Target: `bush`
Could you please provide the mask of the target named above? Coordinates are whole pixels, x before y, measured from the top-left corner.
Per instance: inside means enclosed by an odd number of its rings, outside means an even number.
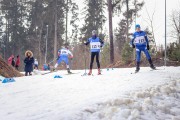
[[[174,43],[170,44],[170,45],[167,49],[168,58],[173,61],[179,61],[180,63],[180,44],[176,43]]]
[[[126,42],[123,48],[122,53],[122,60],[124,64],[130,63],[132,61],[133,53],[133,48],[131,47],[130,46],[128,42]]]

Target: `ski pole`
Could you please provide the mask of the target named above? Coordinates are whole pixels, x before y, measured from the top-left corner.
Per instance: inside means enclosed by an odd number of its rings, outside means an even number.
[[[47,64],[49,64],[55,61],[56,60],[58,59],[55,59],[51,61]]]

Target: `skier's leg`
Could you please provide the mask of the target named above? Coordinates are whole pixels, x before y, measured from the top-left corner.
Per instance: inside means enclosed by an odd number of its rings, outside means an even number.
[[[143,50],[145,54],[147,59],[148,59],[150,66],[152,69],[156,69],[154,65],[153,64],[151,57],[147,49],[146,48]]]
[[[69,74],[73,72],[70,72],[69,61],[68,62],[68,57],[67,57],[63,59],[65,60],[64,61],[66,64],[67,71]]]
[[[93,64],[95,55],[95,52],[91,52],[91,58],[90,65],[90,69],[88,75],[91,75],[92,73]]]
[[[96,59],[98,70],[98,74],[101,74],[100,67],[99,56],[99,52],[96,52]]]
[[[55,71],[57,67],[62,61],[62,57],[60,57],[57,61],[57,62],[54,66],[53,71]]]
[[[138,72],[140,70],[140,66],[141,54],[141,50],[137,48],[136,49],[136,68],[135,72]]]

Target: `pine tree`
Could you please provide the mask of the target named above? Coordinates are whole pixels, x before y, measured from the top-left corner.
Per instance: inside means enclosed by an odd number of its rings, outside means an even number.
[[[10,56],[10,54],[22,54],[23,52],[23,44],[21,43],[24,43],[26,38],[25,24],[24,24],[26,20],[22,18],[27,15],[25,11],[25,6],[23,6],[22,1],[14,0],[2,0],[1,3],[2,14],[4,15],[7,23],[6,35],[7,39],[5,39],[6,41],[6,50],[7,56]]]
[[[99,32],[97,33],[102,33],[103,26],[106,20],[106,17],[104,15],[104,1],[102,0],[85,0],[84,4],[86,5],[85,10],[86,11],[82,13],[85,14],[84,20],[85,18],[85,23],[82,28],[81,31],[84,36],[84,40],[87,40],[87,38],[91,37],[92,33],[92,30],[96,30]]]

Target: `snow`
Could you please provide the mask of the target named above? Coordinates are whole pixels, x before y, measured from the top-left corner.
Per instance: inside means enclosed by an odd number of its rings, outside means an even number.
[[[67,71],[61,71],[44,75],[40,75],[41,71],[35,71],[35,75],[30,76],[15,78],[16,82],[12,83],[5,83],[7,84],[0,83],[0,120],[101,120],[137,120],[141,119],[146,120],[163,120],[167,119],[174,120],[180,120],[180,67],[159,67],[160,70],[152,71],[147,67],[141,67],[140,72],[136,74],[131,74],[135,68],[121,68],[107,71],[106,69],[103,69],[102,75],[96,75],[98,70],[93,70],[94,76],[80,76],[85,72],[82,70],[74,70],[73,72],[78,74],[67,75]],[[55,75],[59,75],[63,78],[54,78]]]

